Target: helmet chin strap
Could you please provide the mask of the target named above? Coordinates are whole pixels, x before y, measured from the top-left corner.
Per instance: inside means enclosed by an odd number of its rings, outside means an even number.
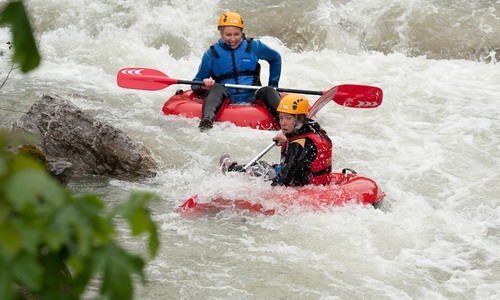
[[[303,125],[303,121],[299,121],[298,116],[300,115],[295,115],[295,126],[293,131],[298,131]]]

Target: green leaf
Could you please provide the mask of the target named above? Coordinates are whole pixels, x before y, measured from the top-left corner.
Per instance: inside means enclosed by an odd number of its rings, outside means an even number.
[[[150,236],[149,247],[150,255],[151,257],[155,257],[157,253],[159,246],[159,241],[157,229],[156,225],[153,221],[152,226],[150,226],[150,231],[149,229]]]
[[[36,299],[79,299],[93,280],[102,280],[101,294],[110,299],[131,299],[133,295],[134,274],[140,276],[144,282],[144,262],[141,257],[130,254],[114,241],[115,231],[113,218],[117,216],[124,217],[130,225],[133,234],[149,233],[150,238],[149,245],[151,254],[155,255],[158,248],[158,232],[146,204],[157,197],[147,193],[133,193],[129,199],[106,215],[103,211],[106,207],[101,199],[93,195],[75,196],[49,174],[43,165],[25,156],[13,154],[4,149],[16,149],[19,140],[0,131],[0,162],[4,162],[0,178],[0,299],[13,299],[16,295],[16,287],[20,287]],[[71,277],[69,277],[68,265],[71,269]]]
[[[12,265],[12,273],[14,277],[22,286],[27,286],[31,291],[36,291],[40,289],[42,280],[42,271],[41,267],[39,263],[34,256],[23,254],[18,257],[16,261]]]
[[[8,165],[5,158],[4,157],[0,157],[0,177],[5,175],[8,169]]]
[[[0,25],[6,25],[11,27],[13,38],[14,53],[12,58],[13,62],[20,65],[22,72],[26,73],[32,70],[38,66],[41,60],[33,34],[31,26],[24,5],[22,1],[13,1],[8,4],[0,14]]]
[[[4,253],[9,256],[4,258],[12,259],[20,250],[22,245],[20,235],[18,231],[11,222],[2,222],[0,225],[0,250],[5,250],[0,252],[0,254]]]
[[[156,256],[159,246],[159,242],[156,224],[154,222],[146,205],[149,202],[158,199],[157,195],[150,193],[144,193],[134,192],[130,197],[128,201],[117,207],[113,214],[114,215],[118,214],[124,217],[129,223],[133,235],[136,236],[146,232],[149,233],[149,252],[152,257]]]
[[[145,208],[146,204],[151,201],[158,199],[158,196],[152,193],[140,192],[133,192],[127,201],[121,204],[115,209],[114,214],[118,214],[122,216],[127,219],[133,218],[132,217],[139,208]]]
[[[13,279],[9,268],[6,268],[0,257],[0,299],[12,299],[14,295],[14,288]]]
[[[144,280],[143,268],[144,266],[144,261],[139,257],[128,254],[126,251],[114,244],[110,243],[96,254],[98,263],[103,272],[103,281],[101,289],[101,294],[106,296],[110,299],[115,299],[119,300],[126,299],[132,299],[133,293],[133,283],[131,274],[137,274]]]
[[[39,249],[40,242],[41,236],[41,230],[45,228],[41,228],[38,226],[29,226],[20,222],[16,222],[18,229],[20,233],[21,243],[24,250],[25,251],[30,254],[36,256]]]
[[[40,210],[39,213],[43,214],[60,205],[66,201],[66,194],[64,188],[53,178],[48,175],[44,170],[26,169],[15,173],[5,182],[5,197],[13,207],[17,211],[21,212],[26,209],[30,209],[30,207],[35,207]],[[30,160],[19,156],[14,158],[18,160]]]
[[[104,204],[100,199],[93,195],[84,195],[75,200],[75,210],[78,212],[79,222],[74,224],[76,233],[81,255],[87,255],[87,250],[90,251],[90,246],[98,247],[109,242],[113,238],[115,233],[111,221],[100,214],[104,208]],[[83,248],[84,245],[88,248]]]
[[[7,202],[6,204],[4,200],[1,196],[0,199],[0,223],[6,222],[9,217],[10,217],[11,213],[11,209],[10,204],[9,206]]]
[[[71,253],[83,257],[91,255],[94,247],[98,247],[106,243],[113,238],[114,233],[111,222],[99,214],[104,206],[101,201],[95,201],[94,196],[86,196],[76,200],[62,208],[57,213],[52,219],[48,229],[50,229],[46,234],[47,244],[52,250],[56,251],[64,245],[72,244]]]

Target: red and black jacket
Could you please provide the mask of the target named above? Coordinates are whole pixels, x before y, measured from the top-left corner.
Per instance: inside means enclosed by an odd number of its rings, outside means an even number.
[[[329,184],[331,180],[332,158],[332,142],[320,125],[311,119],[306,119],[301,128],[295,132],[287,135],[287,142],[282,146],[281,157],[281,169],[273,180],[272,185],[298,186],[302,186],[310,184],[317,185],[324,185]]]

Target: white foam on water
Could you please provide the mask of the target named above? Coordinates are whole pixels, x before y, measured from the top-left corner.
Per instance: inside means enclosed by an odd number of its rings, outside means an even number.
[[[446,23],[459,15],[464,24],[483,22],[483,45],[496,48],[487,28],[496,24],[490,16],[498,5],[487,1],[471,1],[468,16],[460,6],[434,1],[313,1],[313,5],[304,6],[297,2],[274,2],[266,9],[262,1],[134,1],[25,1],[37,28],[43,62],[37,70],[26,75],[15,72],[0,92],[1,107],[20,111],[0,110],[2,127],[7,127],[45,93],[61,94],[103,121],[110,122],[150,149],[159,164],[158,176],[139,182],[116,180],[72,185],[81,192],[88,189],[103,195],[111,202],[118,202],[134,189],[156,192],[161,200],[151,206],[161,232],[162,246],[158,257],[147,264],[147,287],[138,286],[137,298],[219,298],[258,299],[284,297],[294,299],[333,299],[337,298],[406,299],[438,298],[495,299],[499,297],[500,203],[499,195],[500,145],[499,107],[500,67],[495,61],[465,60],[458,54],[452,59],[443,59],[434,40],[423,39],[439,17]],[[173,211],[184,201],[197,193],[203,202],[211,195],[256,197],[271,188],[261,180],[220,175],[218,164],[219,156],[226,151],[240,163],[246,163],[268,145],[275,132],[239,128],[227,123],[217,123],[209,133],[199,133],[197,120],[162,115],[161,108],[166,99],[182,86],[172,86],[160,91],[125,90],[116,85],[116,72],[123,67],[146,67],[158,69],[173,78],[191,80],[197,70],[203,51],[218,38],[215,26],[219,13],[227,9],[239,10],[245,16],[248,31],[279,51],[283,56],[282,87],[316,90],[327,90],[336,85],[349,83],[379,86],[384,92],[383,104],[377,109],[354,109],[341,107],[332,102],[317,114],[317,119],[331,136],[334,144],[334,169],[352,168],[360,174],[374,179],[387,194],[382,209],[349,205],[318,212],[293,212],[271,216],[256,214],[229,212],[187,221]],[[450,44],[457,38],[479,44],[476,35],[459,29],[463,25],[459,21],[448,36],[438,35]],[[9,67],[7,47],[0,45],[1,77]],[[143,250],[145,243],[126,239],[124,243],[134,249]],[[279,154],[277,147],[263,158],[276,164]],[[0,40],[9,39],[9,30],[0,28]],[[267,64],[263,63],[263,82],[267,82]],[[428,12],[420,19],[418,12]],[[308,96],[312,103],[318,97]]]

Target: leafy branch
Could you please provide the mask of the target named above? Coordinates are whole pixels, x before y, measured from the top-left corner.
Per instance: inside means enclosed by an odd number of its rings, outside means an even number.
[[[116,218],[124,219],[129,224],[133,237],[146,233],[149,237],[148,243],[150,258],[155,256],[159,246],[157,230],[147,206],[158,197],[150,193],[133,193],[128,200],[106,213],[104,203],[99,197],[89,194],[75,196],[48,173],[47,169],[40,161],[21,153],[13,153],[6,151],[7,147],[15,149],[20,145],[30,141],[21,136],[0,131],[0,299],[11,299],[18,298],[20,289],[32,297],[43,299],[79,299],[91,280],[98,279],[101,283],[100,294],[110,299],[131,299],[133,295],[133,275],[138,276],[144,282],[146,278],[143,272],[145,261],[140,257],[130,253],[119,245],[114,225]]]
[[[0,10],[0,26],[10,26],[12,31],[14,53],[12,58],[12,62],[19,65],[22,72],[26,73],[36,68],[40,64],[41,58],[34,38],[33,33],[26,10],[22,1],[10,1],[5,7]]]
[[[13,65],[12,65],[7,73],[7,74],[3,81],[0,85],[0,89],[2,89],[5,84],[10,76],[11,72],[15,69],[17,69],[21,67],[16,67]]]
[[[0,299],[79,299],[92,279],[101,282],[100,294],[109,299],[131,299],[133,295],[133,276],[138,276],[145,282],[144,266],[146,262],[140,257],[130,253],[119,245],[114,223],[117,218],[123,218],[129,225],[133,236],[149,234],[148,246],[150,257],[155,257],[159,247],[157,228],[147,207],[150,202],[158,198],[152,193],[133,193],[130,198],[109,212],[105,213],[103,200],[94,195],[87,194],[76,196],[49,174],[44,164],[31,156],[11,150],[19,149],[21,145],[38,143],[33,138],[9,132],[0,131]],[[26,73],[36,68],[41,60],[26,11],[22,1],[17,0],[0,7],[0,26],[11,26],[14,52],[12,58],[13,65],[2,85],[4,85],[15,65],[18,65],[22,72]]]

